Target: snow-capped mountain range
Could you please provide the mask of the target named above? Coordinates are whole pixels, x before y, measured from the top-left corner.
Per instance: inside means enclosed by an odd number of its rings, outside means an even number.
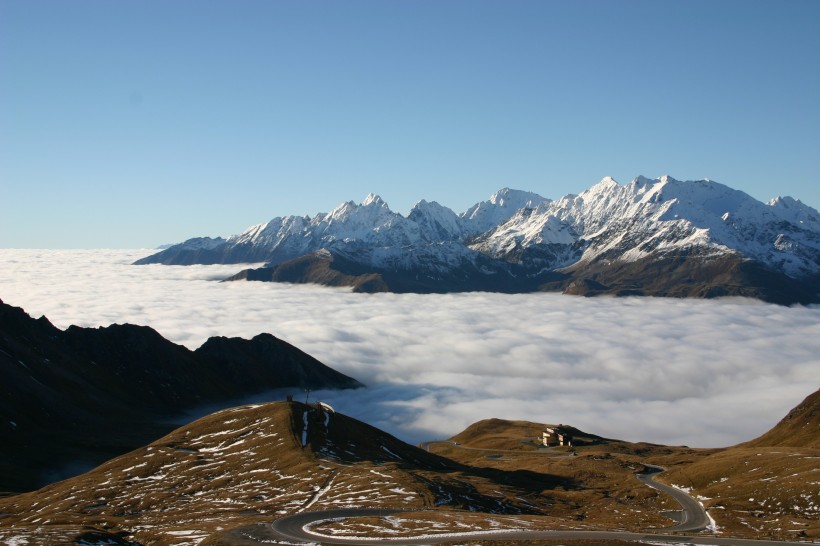
[[[533,193],[505,188],[460,214],[435,202],[419,201],[406,217],[392,211],[380,197],[371,193],[360,205],[348,200],[329,212],[309,217],[292,216],[278,217],[226,239],[194,238],[136,262],[173,264],[266,262],[265,269],[239,274],[237,278],[350,285],[368,275],[367,290],[432,292],[475,290],[514,292],[557,290],[574,293],[627,293],[680,296],[747,295],[781,303],[818,301],[820,274],[820,213],[792,197],[779,197],[765,204],[740,191],[709,180],[682,182],[666,176],[655,180],[639,176],[624,186],[608,177],[578,195],[569,195],[554,201]]]

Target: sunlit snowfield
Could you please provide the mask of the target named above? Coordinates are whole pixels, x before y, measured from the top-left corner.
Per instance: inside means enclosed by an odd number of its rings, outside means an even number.
[[[479,293],[443,295],[350,294],[347,290],[253,282],[216,283],[245,266],[130,266],[152,250],[0,250],[0,299],[37,317],[44,314],[58,327],[103,325],[126,322],[151,326],[168,339],[194,349],[213,335],[250,337],[268,331],[370,386],[365,390],[312,393],[344,412],[385,429],[409,442],[446,437],[481,419],[491,417],[569,424],[606,437],[705,447],[727,445],[748,440],[768,429],[820,384],[820,308],[786,308],[745,300],[706,301],[640,298],[583,298],[549,294],[511,295]]]

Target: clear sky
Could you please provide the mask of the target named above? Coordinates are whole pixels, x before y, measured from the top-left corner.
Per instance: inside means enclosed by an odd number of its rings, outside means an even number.
[[[397,212],[406,213],[418,199],[435,200],[460,212],[504,186],[533,191],[552,198],[582,191],[609,174],[624,184],[637,175],[716,180],[763,200],[789,194],[820,208],[820,2],[814,0],[548,1],[498,0],[328,1],[220,1],[0,0],[0,247],[150,247],[201,235],[228,235],[278,215],[323,213],[345,200],[361,201],[369,192],[379,193]]]

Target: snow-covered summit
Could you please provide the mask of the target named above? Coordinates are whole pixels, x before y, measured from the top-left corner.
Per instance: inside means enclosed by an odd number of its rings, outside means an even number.
[[[507,254],[514,248],[520,255],[520,249],[559,244],[575,246],[579,253],[574,259],[588,262],[603,256],[620,256],[621,260],[634,261],[656,252],[669,252],[696,247],[705,253],[724,253],[731,250],[779,269],[794,277],[820,272],[820,233],[816,211],[792,199],[775,200],[767,206],[743,192],[709,180],[679,181],[667,175],[654,180],[639,176],[624,187],[608,176],[577,196],[568,196],[556,201],[543,203],[530,213],[514,215],[484,236],[473,248],[499,258],[508,259]]]
[[[721,274],[730,287],[708,293],[746,293],[730,285],[782,274],[805,283],[800,301],[811,300],[820,274],[820,213],[792,197],[780,197],[764,204],[743,192],[710,180],[681,181],[667,175],[655,179],[639,176],[624,185],[607,176],[580,194],[564,196],[554,201],[531,192],[504,188],[460,214],[438,203],[420,200],[406,216],[393,212],[379,196],[371,192],[362,202],[345,201],[329,212],[310,217],[284,216],[254,226],[228,239],[195,238],[148,257],[137,263],[230,263],[267,261],[271,267],[322,250],[343,257],[355,270],[402,271],[414,281],[403,286],[426,286],[438,279],[448,279],[448,290],[458,285],[457,278],[472,279],[470,286],[507,290],[501,279],[526,279],[530,291],[549,273],[549,286],[560,286],[561,276],[594,269],[596,280],[583,286],[601,286],[601,279],[635,283],[642,274],[640,269],[610,277],[600,272],[658,261],[694,264],[693,260],[730,263],[753,262],[762,270],[754,272],[725,264]],[[704,265],[700,270],[676,274],[676,279],[695,279],[711,270]],[[475,282],[476,276],[495,276],[495,283]]]
[[[460,217],[450,209],[441,205],[435,201],[431,202],[422,199],[413,207],[408,215],[408,219],[418,225],[423,238],[427,241],[449,241],[460,240],[464,237],[465,231],[464,225]]]
[[[362,202],[361,205],[364,206],[374,205],[387,207],[387,205],[380,196],[370,192]]]
[[[505,187],[494,194],[486,201],[479,202],[460,215],[466,229],[474,233],[482,233],[498,225],[512,217],[519,210],[525,208],[533,208],[550,200],[532,192],[511,189]]]
[[[820,213],[815,209],[789,196],[777,197],[769,201],[768,205],[771,206],[780,217],[787,221],[816,230],[820,230]]]
[[[225,238],[219,237],[214,238],[208,237],[196,237],[184,241],[181,245],[188,249],[197,250],[209,250],[218,247],[226,242]],[[168,245],[167,248],[174,245]]]

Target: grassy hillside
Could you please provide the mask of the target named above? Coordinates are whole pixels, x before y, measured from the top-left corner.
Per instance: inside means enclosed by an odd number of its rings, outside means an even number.
[[[634,477],[650,464],[668,467],[662,479],[698,494],[724,536],[754,538],[803,539],[820,537],[817,491],[820,449],[804,446],[739,446],[718,451],[620,441],[593,435],[561,424],[577,441],[571,448],[538,446],[545,423],[492,419],[478,422],[446,442],[433,442],[421,448],[407,445],[389,434],[316,403],[281,402],[238,407],[214,413],[82,475],[24,494],[0,498],[0,542],[43,544],[81,543],[237,546],[248,532],[264,537],[273,518],[302,511],[354,507],[402,509],[401,515],[324,522],[317,527],[329,533],[346,532],[374,536],[398,536],[505,528],[528,529],[619,529],[636,531],[673,525],[678,505],[667,496],[645,486]],[[784,420],[796,440],[815,446],[802,423],[815,412],[816,396],[810,397]],[[784,434],[768,436],[781,442]]]
[[[820,539],[820,391],[815,391],[770,430],[755,440],[726,449],[688,465],[675,466],[663,477],[664,481],[690,488],[696,494],[704,498],[704,503],[719,525],[734,532],[750,531],[763,536],[783,536]]]

